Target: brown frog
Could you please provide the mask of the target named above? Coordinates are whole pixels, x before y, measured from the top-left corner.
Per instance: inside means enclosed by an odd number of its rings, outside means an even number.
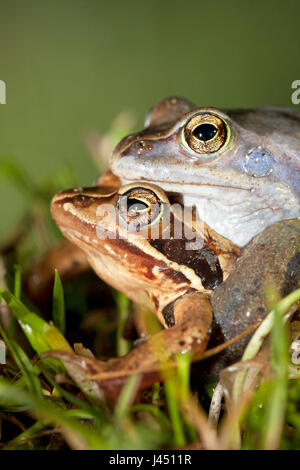
[[[300,240],[299,219],[276,223],[252,240],[236,262],[240,249],[196,218],[193,212],[190,219],[182,218],[182,213],[159,187],[144,183],[127,185],[118,189],[108,186],[88,188],[78,188],[58,193],[52,201],[52,215],[65,236],[85,251],[92,266],[101,278],[124,293],[136,303],[154,311],[166,329],[156,335],[163,343],[162,357],[173,358],[174,354],[189,351],[198,356],[206,348],[212,328],[215,341],[229,339],[266,315],[263,291],[265,279],[275,283],[283,294],[295,288],[300,272],[299,252]],[[66,361],[75,361],[92,374],[98,373],[97,383],[109,393],[119,387],[130,373],[140,373],[143,377],[141,388],[159,379],[159,358],[148,341],[133,350],[126,357],[105,362],[59,354]],[[238,358],[244,343],[239,342],[206,368],[206,375],[210,378],[215,378],[219,368]],[[192,241],[193,245],[186,247]]]
[[[162,100],[151,109],[146,118],[144,130],[124,138],[115,148],[111,157],[111,170],[125,184],[136,181],[142,181],[156,184],[169,193],[176,193],[185,206],[195,206],[201,219],[217,232],[242,248],[257,234],[273,223],[285,219],[300,217],[300,110],[276,107],[266,107],[251,109],[221,110],[211,107],[199,107],[184,99],[175,97]]]

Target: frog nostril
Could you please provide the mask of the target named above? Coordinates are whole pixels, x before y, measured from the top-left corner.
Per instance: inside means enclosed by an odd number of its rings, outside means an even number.
[[[243,165],[246,172],[250,175],[256,177],[263,177],[269,175],[273,170],[273,163],[274,159],[272,155],[269,151],[265,150],[264,151],[261,147],[257,147],[257,148],[250,150],[246,156]]]
[[[149,141],[141,140],[135,142],[134,146],[136,150],[139,155],[148,151],[152,150],[153,147],[151,142]]]

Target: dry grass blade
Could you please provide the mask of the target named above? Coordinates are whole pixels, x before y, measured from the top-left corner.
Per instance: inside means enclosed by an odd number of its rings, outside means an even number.
[[[210,405],[209,412],[208,420],[211,425],[215,428],[216,428],[219,420],[221,410],[223,395],[224,397],[224,390],[222,384],[219,382],[216,387],[213,394]]]
[[[252,325],[241,333],[237,335],[233,338],[213,348],[209,349],[199,356],[194,358],[193,361],[198,361],[206,359],[211,357],[219,353],[228,347],[236,342],[240,341],[243,338],[257,329],[262,322],[261,321]]]
[[[219,446],[216,432],[209,422],[206,414],[200,407],[198,400],[189,394],[185,400],[181,400],[179,404],[181,411],[186,418],[195,428],[204,449],[209,450],[217,450]]]

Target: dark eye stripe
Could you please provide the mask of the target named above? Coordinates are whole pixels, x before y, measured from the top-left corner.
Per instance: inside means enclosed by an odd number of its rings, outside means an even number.
[[[187,239],[172,239],[166,240],[158,239],[150,241],[150,244],[170,260],[186,266],[194,270],[195,273],[201,280],[203,287],[207,289],[213,289],[223,281],[223,273],[216,253],[204,243],[202,248],[194,250],[187,250],[186,247]]]

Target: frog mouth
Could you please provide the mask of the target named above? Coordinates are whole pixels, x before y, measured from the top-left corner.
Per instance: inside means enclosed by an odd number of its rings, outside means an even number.
[[[203,188],[203,189],[207,188],[219,190],[224,190],[243,191],[249,193],[253,192],[254,188],[249,186],[246,187],[221,184],[209,183],[190,182],[186,183],[180,182],[161,180],[155,178],[155,184],[162,187],[166,192],[170,191],[171,192],[182,193],[182,188],[185,188],[185,194],[190,187],[190,194],[195,193],[194,189]],[[137,181],[133,179],[129,179],[122,177],[121,180],[122,184],[131,184]],[[142,177],[138,180],[141,181],[154,184],[152,180]]]

